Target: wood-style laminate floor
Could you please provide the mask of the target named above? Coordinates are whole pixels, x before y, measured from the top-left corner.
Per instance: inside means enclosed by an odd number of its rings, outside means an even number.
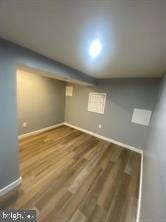
[[[35,209],[37,212],[38,221],[47,222],[136,222],[136,215],[138,199],[139,181],[141,156],[136,153],[105,141],[100,140],[92,136],[73,129],[66,126],[63,126],[56,129],[45,132],[35,136],[20,140],[20,169],[23,182],[21,186],[4,197],[0,201],[0,209],[6,209],[10,208],[19,209]]]

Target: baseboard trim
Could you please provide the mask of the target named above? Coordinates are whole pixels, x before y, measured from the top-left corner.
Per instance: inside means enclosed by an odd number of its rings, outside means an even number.
[[[24,134],[18,136],[19,139],[25,138],[31,136],[42,133],[43,132],[56,128],[57,128],[64,125],[63,121],[62,123],[57,124],[55,125],[51,125],[53,126],[43,128],[39,130],[34,131]]]
[[[5,187],[1,189],[0,190],[0,197],[6,194],[18,186],[22,183],[22,177],[19,178],[10,184]]]
[[[99,134],[97,134],[82,128],[76,126],[68,123],[67,122],[63,122],[55,125],[53,125],[49,127],[43,128],[39,130],[35,131],[20,135],[17,137],[20,139],[34,135],[47,131],[52,129],[57,128],[64,125],[74,128],[81,131],[89,134],[98,138],[102,139],[111,143],[113,143],[123,147],[124,148],[126,148],[141,154],[143,154],[143,151],[141,149],[137,148],[134,147],[123,143],[107,137],[105,137]]]
[[[140,220],[141,205],[142,199],[142,193],[143,179],[143,153],[141,156],[141,163],[140,172],[140,176],[139,191],[139,197],[138,202],[137,215],[136,222],[139,222]]]
[[[124,148],[126,148],[130,150],[134,151],[138,153],[143,154],[143,151],[141,149],[137,148],[131,146],[117,141],[109,138],[107,137],[105,137],[99,134],[94,133],[85,129],[81,128],[71,124],[64,122],[64,125],[68,126],[81,131],[96,137],[103,140],[108,141],[108,142],[116,144]]]

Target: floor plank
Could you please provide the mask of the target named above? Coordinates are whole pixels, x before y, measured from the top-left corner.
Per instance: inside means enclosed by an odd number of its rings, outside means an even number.
[[[66,126],[63,126],[56,129],[50,130],[37,135],[19,140],[20,150],[20,168],[23,181],[22,185],[0,199],[0,209],[6,209],[10,208],[19,209],[35,209],[37,212],[38,221],[63,222],[135,222],[138,200],[139,180],[141,156],[137,153],[123,148],[119,146],[99,139]]]

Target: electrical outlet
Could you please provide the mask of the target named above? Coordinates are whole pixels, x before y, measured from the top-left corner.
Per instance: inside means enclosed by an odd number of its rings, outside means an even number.
[[[99,128],[102,128],[102,126],[103,125],[99,124]]]
[[[27,127],[27,122],[23,122],[23,127]]]

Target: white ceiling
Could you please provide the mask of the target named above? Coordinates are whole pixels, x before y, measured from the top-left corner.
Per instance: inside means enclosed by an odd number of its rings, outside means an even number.
[[[62,0],[58,1],[54,0],[0,0],[0,36],[11,41],[33,50],[37,52],[97,78],[128,77],[160,77],[166,70],[166,0],[97,0]],[[103,50],[101,56],[94,61],[91,60],[88,53],[88,47],[91,41],[98,37],[103,44]]]

